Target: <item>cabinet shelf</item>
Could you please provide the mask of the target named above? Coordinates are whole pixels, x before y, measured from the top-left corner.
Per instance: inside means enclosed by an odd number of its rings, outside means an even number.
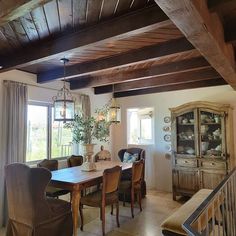
[[[201,125],[221,125],[221,123],[201,123]]]
[[[196,141],[193,139],[179,139],[177,140],[182,142],[183,140],[183,142],[188,141]]]
[[[194,126],[194,123],[188,123],[184,124],[182,123],[177,125],[184,126]]]

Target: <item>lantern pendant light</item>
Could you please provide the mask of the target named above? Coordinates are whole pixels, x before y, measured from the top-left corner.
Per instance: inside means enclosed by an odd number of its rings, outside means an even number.
[[[70,62],[69,61],[69,59],[65,58],[63,58],[59,61],[63,62],[64,76],[63,83],[64,81],[63,87],[58,91],[57,95],[52,98],[54,102],[54,121],[62,121],[65,123],[69,121],[73,121],[74,120],[75,106],[75,97],[74,99],[70,91],[66,86],[66,63]]]
[[[108,118],[111,123],[115,123],[116,124],[121,122],[121,110],[120,106],[116,103],[116,101],[114,97],[114,84],[113,86],[113,96],[111,100],[111,106],[110,106],[108,114],[109,118]]]

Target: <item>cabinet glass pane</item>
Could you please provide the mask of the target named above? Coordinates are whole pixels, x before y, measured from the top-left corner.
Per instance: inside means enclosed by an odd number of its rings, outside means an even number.
[[[221,157],[222,155],[222,137],[223,139],[222,130],[222,121],[220,115],[215,113],[204,111],[200,111],[200,124],[201,144],[200,148],[201,150],[201,155],[204,157]]]
[[[181,115],[176,118],[177,128],[177,154],[194,155],[195,155],[196,150],[195,149],[195,142],[194,125],[195,121],[194,112],[189,112]]]

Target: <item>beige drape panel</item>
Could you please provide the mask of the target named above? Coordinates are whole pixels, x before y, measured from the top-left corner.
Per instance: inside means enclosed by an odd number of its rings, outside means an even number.
[[[0,227],[6,223],[6,203],[4,181],[4,166],[11,163],[18,162],[24,163],[26,156],[26,149],[27,127],[27,105],[28,101],[27,86],[23,84],[11,81],[4,81],[3,84],[2,105],[1,120],[0,126],[1,124],[0,161]]]
[[[91,115],[91,106],[90,99],[89,95],[86,95],[82,94],[77,96],[76,101],[75,113],[79,113],[81,110],[86,117],[90,117]]]

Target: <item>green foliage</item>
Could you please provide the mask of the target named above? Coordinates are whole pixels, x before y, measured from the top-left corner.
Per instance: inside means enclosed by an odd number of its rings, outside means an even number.
[[[67,128],[71,129],[73,134],[73,142],[76,143],[91,144],[94,139],[95,139],[101,142],[108,142],[110,133],[109,130],[111,123],[106,120],[108,119],[106,119],[109,108],[106,104],[104,107],[95,111],[96,117],[85,117],[82,113],[82,112],[79,114],[75,114],[75,118],[74,121],[65,124],[64,127]]]

